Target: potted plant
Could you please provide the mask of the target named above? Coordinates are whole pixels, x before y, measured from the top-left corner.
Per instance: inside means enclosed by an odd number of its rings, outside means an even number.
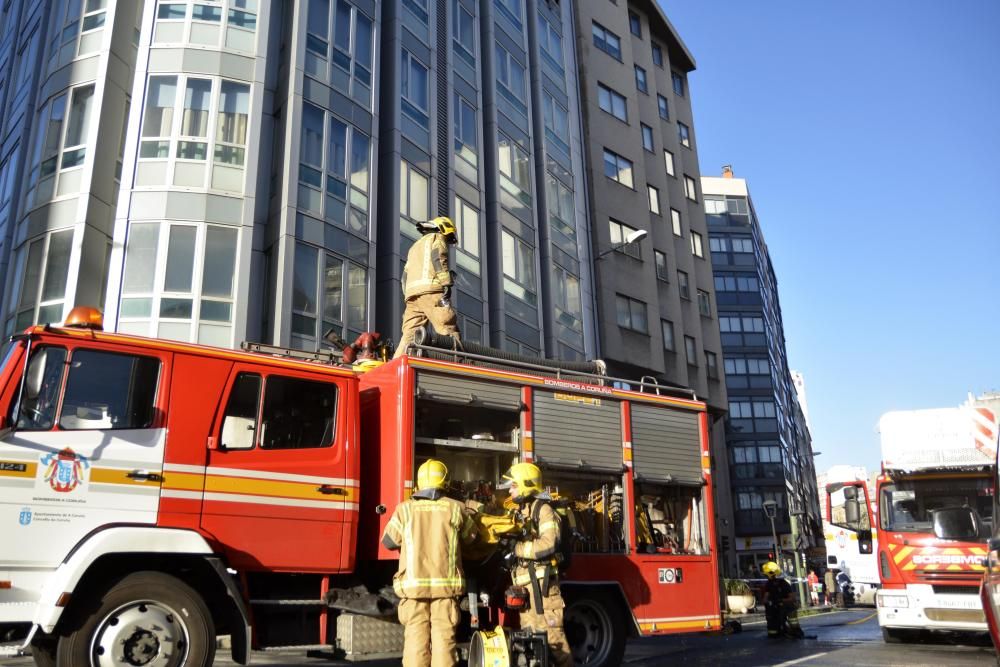
[[[727,598],[727,608],[732,612],[746,613],[755,607],[756,601],[755,597],[747,581],[740,579],[724,579],[723,582]]]

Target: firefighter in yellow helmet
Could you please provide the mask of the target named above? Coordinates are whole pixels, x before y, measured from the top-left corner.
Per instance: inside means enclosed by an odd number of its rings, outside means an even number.
[[[538,497],[542,484],[541,470],[533,464],[521,462],[513,465],[503,476],[503,481],[498,488],[507,489],[516,506],[515,514],[520,523],[526,527],[525,536],[514,545],[516,564],[511,573],[514,585],[526,587],[529,593],[529,608],[520,612],[521,627],[546,632],[555,667],[572,667],[573,661],[569,645],[563,629],[563,610],[565,605],[559,589],[557,557],[560,533],[560,519],[550,504]]]
[[[457,243],[457,235],[454,223],[448,218],[442,216],[426,222],[416,223],[423,236],[410,247],[403,271],[402,281],[405,300],[405,308],[402,319],[401,338],[393,358],[403,355],[407,346],[412,342],[415,330],[430,323],[438,334],[453,336],[457,344],[460,339],[457,323],[457,315],[451,301],[453,281],[449,267],[449,252],[448,245]]]
[[[400,551],[398,571],[394,578],[393,589],[400,598],[398,617],[404,628],[403,667],[453,667],[457,661],[455,630],[460,619],[459,598],[466,591],[459,543],[468,544],[475,540],[478,530],[461,503],[444,495],[443,489],[447,483],[448,469],[442,462],[430,458],[420,466],[417,473],[416,490],[410,499],[397,506],[383,534],[382,543],[386,548]]]
[[[781,567],[776,562],[770,561],[761,566],[762,572],[768,577],[763,589],[763,599],[767,624],[767,637],[776,638],[783,635],[799,638],[803,635],[796,616],[796,605],[792,586],[782,575]]]

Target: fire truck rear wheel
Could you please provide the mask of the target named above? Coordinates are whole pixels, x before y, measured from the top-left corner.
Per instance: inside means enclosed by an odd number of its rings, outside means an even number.
[[[603,591],[582,591],[578,592],[568,592],[565,596],[567,606],[564,612],[564,629],[569,642],[575,664],[590,667],[610,667],[620,665],[624,654],[627,631],[621,606],[613,596]]]
[[[56,667],[56,641],[54,637],[45,633],[37,632],[33,638],[31,644],[31,654],[36,667]]]
[[[101,595],[94,595],[92,604],[88,601],[72,610],[68,625],[61,629],[55,663],[59,667],[107,667],[123,665],[163,665],[167,667],[210,667],[214,660],[216,641],[214,623],[206,604],[192,588],[177,578],[160,572],[137,572],[124,577]]]

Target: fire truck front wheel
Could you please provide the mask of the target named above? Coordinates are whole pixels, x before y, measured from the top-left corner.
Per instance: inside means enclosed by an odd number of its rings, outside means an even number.
[[[564,614],[564,629],[572,652],[574,664],[592,667],[611,667],[620,665],[624,654],[627,631],[625,623],[625,614],[618,599],[607,591],[594,589],[575,591],[569,589],[564,592],[566,607]]]
[[[197,592],[178,578],[158,572],[146,571],[127,575],[101,594],[72,609],[68,624],[59,633],[56,661],[57,667],[116,667],[121,665],[179,667],[210,667],[213,663],[216,643],[214,622],[206,605]]]

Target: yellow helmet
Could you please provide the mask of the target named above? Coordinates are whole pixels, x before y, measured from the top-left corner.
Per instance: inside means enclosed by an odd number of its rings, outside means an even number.
[[[448,482],[448,470],[443,462],[433,459],[429,459],[418,468],[416,484],[418,490],[433,489],[440,489]]]
[[[452,220],[444,215],[431,220],[431,223],[435,225],[440,233],[444,236],[447,242],[452,243],[457,242],[457,232],[456,227]]]
[[[778,564],[772,561],[771,561],[764,564],[761,569],[764,574],[769,578],[774,578],[782,575],[782,571]]]
[[[503,489],[509,489],[512,483],[517,483],[521,495],[528,496],[535,494],[539,491],[542,483],[542,474],[540,469],[535,464],[523,462],[512,465],[509,469],[502,477],[504,481],[500,484],[498,488]]]

